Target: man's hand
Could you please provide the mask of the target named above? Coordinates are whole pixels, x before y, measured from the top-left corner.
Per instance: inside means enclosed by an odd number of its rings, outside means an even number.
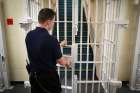
[[[59,64],[64,66],[68,68],[71,66],[71,61],[72,63],[71,59],[65,56],[64,56],[57,60],[57,64],[58,62]]]
[[[72,60],[73,59],[68,58],[70,57],[64,56],[65,60],[66,60],[66,64],[65,67],[69,68],[71,66]]]
[[[67,40],[63,40],[60,44],[61,47],[65,47],[67,44]]]
[[[67,60],[67,64],[64,66],[68,68],[71,67],[71,62],[70,61],[68,62]]]

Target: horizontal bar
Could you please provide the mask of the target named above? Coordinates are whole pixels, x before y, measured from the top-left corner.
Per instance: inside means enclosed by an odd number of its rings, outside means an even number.
[[[73,62],[76,63],[104,63],[101,61],[75,61],[77,62]],[[115,62],[111,61],[113,62],[107,61],[104,62],[107,63],[117,63]]]
[[[123,24],[118,24],[112,21],[106,21],[106,22],[94,22],[94,21],[90,21],[91,22],[83,21],[84,22],[78,21],[78,23],[93,23],[93,24],[115,24],[115,25],[123,25]],[[58,23],[65,23],[66,22],[66,23],[73,23],[73,21],[54,21],[54,22],[58,22]],[[38,21],[37,20],[33,20],[34,23],[38,23]],[[124,25],[125,25],[125,24]]]
[[[86,69],[78,70],[80,69],[75,69],[75,71],[86,71]],[[65,69],[62,69],[58,71],[62,72],[63,71],[64,73]],[[89,72],[93,71],[91,70],[93,69],[88,69]],[[73,71],[70,69],[66,70],[69,71]]]
[[[101,43],[75,43],[78,45],[104,45]],[[66,47],[71,47],[73,45],[66,45]]]
[[[65,67],[63,65],[57,64],[55,65],[58,67]]]
[[[97,64],[101,64],[102,63],[103,65],[103,62],[101,61],[77,61],[73,63],[80,63],[78,64],[83,63],[90,63]],[[104,64],[112,64],[110,63],[114,64],[117,62],[104,61],[106,62]],[[63,65],[57,64],[55,65],[59,67],[65,67]]]
[[[67,89],[72,90],[72,86],[66,86],[62,85],[61,87],[65,89]]]
[[[83,80],[85,81],[79,81],[78,79],[77,83],[114,83],[118,82],[117,83],[122,81],[115,81],[109,80],[105,81],[101,80],[97,81],[98,80],[92,81],[87,81]]]

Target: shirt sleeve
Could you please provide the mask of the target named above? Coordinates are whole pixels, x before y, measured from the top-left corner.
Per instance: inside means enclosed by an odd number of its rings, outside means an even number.
[[[54,39],[53,46],[54,56],[56,60],[62,57],[62,53],[61,50],[60,45],[57,39]]]

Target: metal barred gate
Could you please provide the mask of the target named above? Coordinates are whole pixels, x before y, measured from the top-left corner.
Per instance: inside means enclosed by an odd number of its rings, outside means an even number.
[[[55,26],[53,35],[60,41],[65,40],[67,40],[67,46],[62,48],[62,51],[65,57],[66,56],[72,58],[72,64],[71,68],[66,68],[58,64],[57,63],[58,69],[58,71],[62,85],[63,91],[63,93],[116,93],[117,88],[121,86],[121,82],[117,80],[119,56],[118,53],[119,44],[118,37],[119,33],[119,29],[121,25],[125,25],[119,20],[120,13],[120,9],[122,0],[27,0],[26,3],[27,7],[26,8],[28,11],[27,16],[29,16],[33,21],[32,26],[31,24],[30,29],[34,29],[37,24],[37,16],[40,9],[45,7],[49,7],[51,8],[54,4],[55,5],[56,14],[56,22],[55,20],[56,25]]]

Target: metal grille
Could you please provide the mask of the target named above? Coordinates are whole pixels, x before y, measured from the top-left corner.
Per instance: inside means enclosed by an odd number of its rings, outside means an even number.
[[[135,84],[136,89],[140,89],[140,73],[139,75],[140,71],[140,54],[138,54],[138,63],[136,69],[137,67],[136,72],[136,86]]]
[[[139,44],[140,36],[140,16],[139,19],[138,30],[137,34],[136,43],[134,57],[134,63],[132,67],[132,73],[131,78],[131,82],[130,86],[132,90],[140,90],[140,42]]]
[[[1,23],[0,24],[0,92],[3,91],[4,86],[4,82],[3,77],[4,79],[3,74],[3,68],[2,55],[1,56],[3,48],[3,43],[1,42],[3,42],[2,38],[2,34]]]
[[[6,59],[5,46],[4,41],[5,43],[5,36],[3,35],[5,35],[3,31],[1,30],[3,30],[2,27],[3,25],[0,21],[0,92],[2,92],[9,88],[10,89],[11,88],[9,82],[7,70],[7,62],[6,64],[7,60]]]
[[[71,68],[66,68],[62,66],[58,65],[58,72],[60,76],[60,79],[62,83],[63,92],[66,93],[115,93],[117,88],[113,86],[117,83],[118,83],[117,78],[118,52],[118,38],[119,28],[120,24],[118,23],[120,12],[121,0],[94,0],[95,9],[91,11],[91,0],[56,0],[56,10],[57,14],[56,19],[56,24],[55,26],[53,35],[60,41],[64,40],[65,39],[68,43],[67,47],[62,48],[62,50],[63,54],[67,56],[72,58],[73,63]],[[37,24],[37,16],[40,9],[44,7],[47,7],[47,4],[45,4],[45,0],[28,0],[29,5],[29,15],[34,21],[34,22],[32,26],[32,30]],[[93,13],[94,11],[95,15],[93,18],[91,15],[92,11]],[[51,1],[48,3],[50,8],[51,6]],[[96,78],[96,74],[97,72],[98,79]]]

